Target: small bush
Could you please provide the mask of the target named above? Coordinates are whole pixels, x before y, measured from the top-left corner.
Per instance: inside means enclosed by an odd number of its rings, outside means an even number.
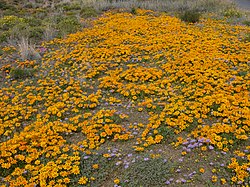
[[[245,25],[250,26],[250,20],[246,20],[242,23]]]
[[[10,32],[8,31],[0,31],[0,42],[7,42],[7,41],[10,36]]]
[[[5,16],[2,18],[0,18],[0,29],[3,30],[8,30],[12,28],[16,25],[20,23],[23,23],[24,21],[24,19],[22,18],[20,18],[16,16]]]
[[[223,13],[223,17],[224,16],[228,18],[230,18],[234,17],[238,18],[242,17],[242,15],[239,11],[234,8],[230,8],[226,9]]]
[[[195,23],[199,21],[201,16],[201,13],[196,10],[186,10],[180,14],[180,18],[181,20],[186,22],[189,23]]]
[[[33,27],[40,26],[42,23],[41,19],[38,19],[34,17],[28,17],[26,18],[25,18],[24,22],[28,24],[29,26]]]
[[[81,16],[85,18],[91,17],[95,17],[99,14],[98,13],[93,7],[86,7],[82,9],[80,13]]]
[[[68,4],[63,6],[63,10],[68,11],[77,10],[81,10],[81,6],[80,5],[75,3],[76,4],[72,3],[74,4]]]
[[[30,28],[28,24],[23,22],[19,22],[21,23],[16,24],[13,28],[9,29],[10,35],[11,33],[11,38],[13,39],[17,39],[23,37],[29,37],[29,32]]]
[[[41,40],[43,37],[43,35],[45,28],[41,27],[31,27],[29,30],[29,38],[33,39],[34,40]]]
[[[136,8],[134,6],[131,10],[131,13],[134,15],[136,15]]]
[[[5,3],[7,2],[1,1],[0,2],[0,8],[1,10],[5,10],[9,8],[9,6]]]
[[[15,79],[20,79],[34,76],[35,70],[33,69],[28,69],[16,68],[12,68],[10,71],[10,76]]]
[[[61,35],[61,37],[71,33],[77,32],[81,26],[80,22],[79,21],[76,17],[72,16],[68,17],[63,17],[58,23],[56,27],[58,29],[59,35],[60,37]]]
[[[246,42],[250,42],[250,33],[247,33],[245,36],[244,41]]]

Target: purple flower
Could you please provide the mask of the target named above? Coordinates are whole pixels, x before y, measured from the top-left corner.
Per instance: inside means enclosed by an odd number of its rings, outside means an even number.
[[[178,173],[182,170],[179,169],[177,169],[176,172]]]
[[[190,142],[186,141],[182,143],[182,145],[186,145]]]
[[[196,143],[192,146],[197,147],[200,145],[197,143]]]
[[[187,152],[191,152],[191,149],[186,149]]]
[[[181,162],[183,161],[183,158],[180,158],[179,160],[178,158],[179,162]]]
[[[184,183],[187,181],[185,179],[181,179],[181,182]]]
[[[193,143],[197,141],[195,139],[191,139],[190,143]]]
[[[199,142],[204,142],[204,138],[202,138],[197,141]]]
[[[116,165],[117,166],[121,164],[123,162],[120,161],[116,162],[115,166]]]
[[[215,148],[211,145],[210,145],[207,147],[211,150],[213,150]]]
[[[169,185],[171,183],[168,179],[165,183],[165,184]]]
[[[210,139],[206,139],[206,142],[209,143],[210,143]]]
[[[40,50],[41,53],[44,53],[47,49],[43,47],[41,47]]]
[[[177,178],[176,183],[180,183],[181,181],[182,180],[178,179]]]
[[[144,161],[148,161],[150,159],[148,158],[144,158]]]

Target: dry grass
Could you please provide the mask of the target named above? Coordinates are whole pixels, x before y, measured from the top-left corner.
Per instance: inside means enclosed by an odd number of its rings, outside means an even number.
[[[35,50],[35,46],[31,44],[27,38],[21,38],[20,41],[17,42],[18,47],[22,61],[23,60],[40,59],[41,57],[39,53]]]

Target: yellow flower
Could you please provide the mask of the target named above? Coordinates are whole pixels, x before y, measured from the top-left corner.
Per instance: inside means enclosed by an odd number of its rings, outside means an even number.
[[[181,153],[183,156],[187,154],[187,152],[186,151],[182,151],[182,153]]]
[[[237,182],[237,177],[233,176],[231,179],[232,182]]]
[[[201,149],[202,151],[206,151],[207,149],[207,147],[206,146],[202,146]]]
[[[108,158],[112,157],[111,156],[110,154],[103,154],[103,157]]]
[[[85,176],[84,176],[82,177],[78,180],[79,185],[80,184],[83,185],[87,184],[88,180],[89,179]]]
[[[72,168],[71,172],[76,175],[80,173],[79,167],[74,165]]]
[[[223,186],[226,182],[226,179],[225,178],[221,178],[221,183]]]
[[[114,178],[114,183],[117,184],[121,183],[120,182],[120,181],[117,177],[115,180]]]
[[[139,107],[141,108],[138,108],[139,113],[140,112],[143,111],[143,108]]]
[[[218,177],[213,175],[212,178],[212,182],[217,182]]]
[[[63,179],[64,183],[68,184],[66,183],[70,183],[70,179],[69,178],[65,178]]]
[[[99,168],[99,165],[98,164],[94,164],[93,166],[92,164],[92,168],[97,169]]]

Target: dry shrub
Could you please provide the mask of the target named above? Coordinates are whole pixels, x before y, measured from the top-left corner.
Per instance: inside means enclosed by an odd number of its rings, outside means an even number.
[[[41,57],[39,53],[35,50],[35,46],[31,44],[30,43],[28,39],[29,38],[26,38],[22,37],[17,43],[22,60],[31,60],[40,59]]]

